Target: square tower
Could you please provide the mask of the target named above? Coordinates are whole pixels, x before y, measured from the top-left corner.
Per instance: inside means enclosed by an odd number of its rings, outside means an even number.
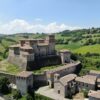
[[[68,50],[60,50],[59,54],[60,52],[60,55],[62,64],[66,63],[70,63],[71,57],[70,59],[71,55],[71,52]]]
[[[20,72],[19,74],[17,74],[16,78],[16,82],[17,88],[21,93],[23,95],[27,93],[29,88],[29,87],[33,88],[33,73],[28,71],[24,71]]]

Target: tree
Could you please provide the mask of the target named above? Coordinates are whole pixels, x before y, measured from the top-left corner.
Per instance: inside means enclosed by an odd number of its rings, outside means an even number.
[[[71,56],[71,59],[76,61],[78,59],[77,54],[73,54],[72,52]]]
[[[87,99],[88,95],[88,90],[86,89],[82,89],[83,94],[84,92],[84,97],[86,97]]]
[[[6,94],[10,92],[10,90],[8,86],[10,83],[8,79],[9,78],[7,78],[3,76],[1,76],[0,79],[0,92],[4,94]]]

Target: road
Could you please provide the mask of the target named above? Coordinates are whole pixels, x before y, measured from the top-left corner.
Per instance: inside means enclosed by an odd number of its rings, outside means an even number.
[[[46,86],[40,88],[35,92],[45,96],[52,98],[54,100],[70,100],[65,98],[64,98],[60,95],[54,92],[54,89],[49,88],[50,87]]]

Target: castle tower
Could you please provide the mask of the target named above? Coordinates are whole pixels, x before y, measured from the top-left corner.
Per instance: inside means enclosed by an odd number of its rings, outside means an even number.
[[[49,54],[55,54],[55,35],[48,35],[46,38],[45,42],[49,44],[49,46],[48,50]]]
[[[32,47],[28,45],[24,45],[23,47],[20,47],[20,51],[21,49],[20,54],[21,58],[23,58],[25,60],[30,61],[34,61],[34,55],[33,48]]]
[[[33,73],[28,71],[23,71],[19,73],[18,73],[16,77],[16,81],[17,89],[20,90],[21,94],[24,95],[29,91],[27,90],[31,88],[32,90],[33,86]]]
[[[66,63],[70,63],[70,58],[71,60],[70,55],[71,57],[71,52],[68,50],[60,50],[59,54],[60,52],[60,55],[62,64]]]
[[[58,81],[60,78],[60,74],[56,74],[58,73],[54,74],[54,81]]]

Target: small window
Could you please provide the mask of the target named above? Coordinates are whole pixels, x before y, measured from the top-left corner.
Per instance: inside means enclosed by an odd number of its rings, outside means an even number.
[[[60,94],[60,90],[58,90],[58,94]]]

